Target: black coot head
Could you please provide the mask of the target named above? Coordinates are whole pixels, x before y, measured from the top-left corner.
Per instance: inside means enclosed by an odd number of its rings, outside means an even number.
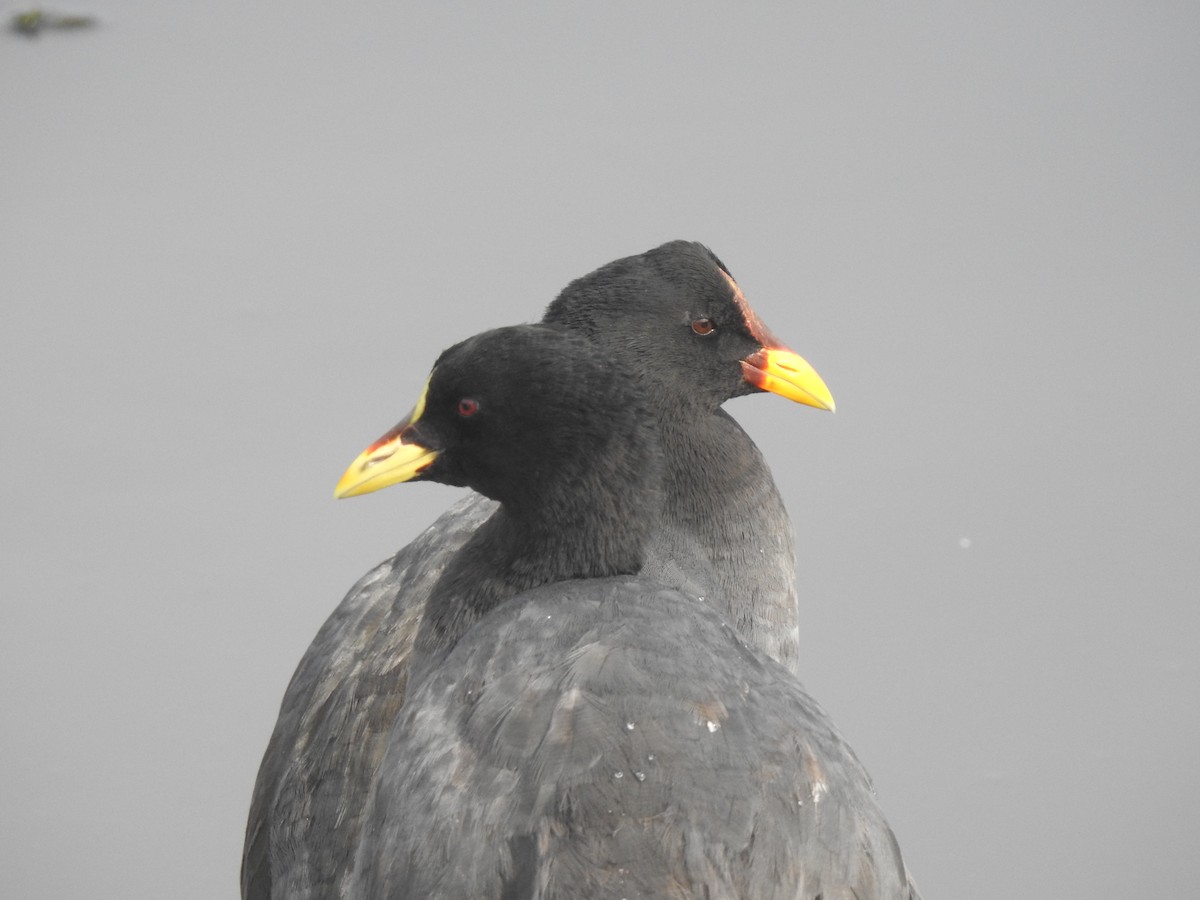
[[[656,451],[652,419],[642,399],[640,385],[590,341],[556,326],[524,325],[489,330],[442,352],[412,413],[356,459],[337,486],[336,497],[354,496],[404,481],[425,480],[470,487],[511,507],[536,506],[547,494],[579,479],[599,456],[634,483],[645,478],[646,462]]]
[[[697,242],[673,241],[643,254],[614,261],[571,283],[548,308],[543,321],[562,324],[590,338],[652,385],[652,397],[663,410],[698,407],[711,411],[730,398],[766,389],[810,406],[833,410],[833,400],[822,380],[809,364],[775,338],[753,311],[728,270],[712,252]]]

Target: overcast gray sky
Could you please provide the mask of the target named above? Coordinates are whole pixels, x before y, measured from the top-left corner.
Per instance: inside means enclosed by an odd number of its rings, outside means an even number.
[[[409,409],[437,352],[482,328],[533,319],[571,277],[675,237],[707,242],[730,267],[766,323],[819,369],[839,402],[835,417],[761,395],[728,405],[767,454],[797,527],[807,683],[863,757],[926,898],[1192,896],[1200,812],[1200,501],[1196,374],[1200,325],[1200,8],[1194,3],[647,4],[163,3],[83,0],[61,10],[98,16],[95,30],[0,38],[0,388],[3,403],[0,494],[0,882],[11,897],[231,898],[251,788],[288,677],[317,628],[360,574],[409,540],[458,494],[430,484],[334,503],[331,488],[351,458]]]

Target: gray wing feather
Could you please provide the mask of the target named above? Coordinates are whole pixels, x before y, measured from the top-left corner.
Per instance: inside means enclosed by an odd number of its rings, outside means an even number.
[[[473,493],[454,505],[408,546],[361,578],[324,624],[297,667],[283,699],[280,714],[263,758],[252,798],[243,856],[242,896],[248,900],[344,897],[366,799],[392,723],[404,701],[408,655],[429,594],[450,557],[495,509],[495,504]]]
[[[746,645],[717,613],[678,591],[641,579],[605,579],[548,586],[516,598],[482,619],[420,686],[397,720],[371,796],[351,896],[358,898],[518,897],[529,898],[606,897],[907,898],[907,877],[896,843],[876,803],[867,774],[829,719],[789,671]]]

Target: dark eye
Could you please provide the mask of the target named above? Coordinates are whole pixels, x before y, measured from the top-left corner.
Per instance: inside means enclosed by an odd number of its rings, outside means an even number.
[[[691,327],[694,333],[700,336],[707,336],[713,333],[716,328],[716,324],[711,318],[705,317],[701,317],[692,322]]]
[[[458,402],[457,411],[460,417],[465,418],[473,416],[479,410],[479,405],[476,400],[469,398],[463,398]]]

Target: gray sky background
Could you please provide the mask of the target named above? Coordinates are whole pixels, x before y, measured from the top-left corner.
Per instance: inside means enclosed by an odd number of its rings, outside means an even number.
[[[1195,3],[591,4],[196,3],[94,1],[62,8],[100,17],[94,31],[0,37],[0,389],[3,401],[0,495],[0,881],[10,897],[231,898],[251,788],[288,677],[317,628],[359,575],[410,539],[458,495],[430,484],[334,503],[331,488],[352,457],[409,409],[440,349],[483,328],[533,319],[571,277],[675,237],[705,241],[725,260],[768,325],[819,368],[839,403],[834,417],[761,395],[728,405],[767,454],[797,527],[808,683],[863,757],[926,898],[1187,896],[1192,893],[1200,822],[1200,531],[1196,376],[1200,322],[1200,8]]]

